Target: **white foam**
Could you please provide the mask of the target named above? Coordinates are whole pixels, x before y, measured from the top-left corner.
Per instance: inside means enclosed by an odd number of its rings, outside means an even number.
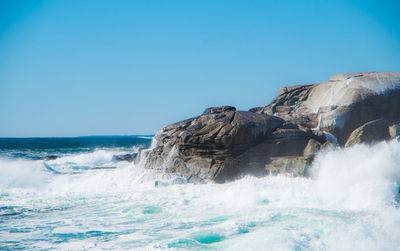
[[[40,161],[20,162],[0,161],[1,178],[11,175],[16,166],[19,171],[11,177],[23,175],[36,177],[34,182],[25,187],[23,179],[12,186],[4,186],[4,178],[0,183],[2,191],[9,194],[0,198],[1,205],[19,206],[38,210],[27,218],[18,218],[5,222],[0,228],[1,234],[5,233],[16,241],[24,239],[23,244],[29,243],[29,239],[39,239],[47,241],[34,242],[36,249],[47,248],[83,249],[87,248],[128,249],[153,249],[168,248],[174,243],[190,243],[182,248],[199,249],[203,248],[233,250],[358,250],[394,250],[400,246],[400,214],[394,201],[398,189],[400,154],[400,143],[392,141],[371,147],[362,145],[351,148],[335,150],[318,155],[312,168],[313,178],[293,178],[285,176],[274,176],[262,178],[247,177],[227,184],[177,185],[154,187],[154,181],[160,178],[168,179],[169,175],[144,169],[129,162],[114,170],[89,171],[78,175],[53,175],[40,166]],[[199,236],[223,236],[223,241],[208,244],[200,243]],[[79,234],[83,236],[91,231],[116,232],[109,237],[93,236],[80,239]],[[61,243],[54,243],[55,235],[69,236],[77,236]],[[6,232],[13,228],[34,229],[24,234]],[[103,157],[93,157],[92,161],[96,162]],[[40,212],[46,209],[46,214]]]
[[[100,149],[93,152],[76,154],[72,154],[60,157],[54,160],[47,161],[50,163],[53,164],[58,164],[73,163],[81,165],[102,165],[106,163],[110,163],[114,155],[115,155],[138,152],[139,148],[138,147],[134,147],[129,150],[130,151],[124,150],[125,151],[115,150],[102,150]]]
[[[387,142],[383,142],[373,146],[363,145],[357,145],[351,148],[340,149],[320,154],[313,163],[312,171],[315,179],[319,194],[327,205],[340,207],[348,209],[358,209],[362,210],[392,205],[399,191],[400,175],[400,143],[396,141]]]
[[[47,181],[51,176],[47,173],[42,171],[42,165],[41,161],[16,160],[14,159],[0,158],[0,192],[8,191],[8,189],[17,188],[27,188],[25,189],[45,187]]]

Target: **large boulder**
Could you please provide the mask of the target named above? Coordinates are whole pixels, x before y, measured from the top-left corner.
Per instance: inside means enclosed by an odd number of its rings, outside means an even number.
[[[301,85],[297,86],[280,88],[278,97],[276,98],[267,106],[250,109],[251,112],[274,115],[305,127],[326,131],[336,136],[340,144],[344,145],[351,133],[357,128],[370,121],[378,119],[384,119],[393,123],[400,120],[400,73],[388,72],[370,72],[368,73],[340,74],[332,77],[329,81],[317,84],[309,85]]]
[[[155,142],[152,148],[140,152],[140,159],[145,168],[160,168],[167,172],[178,173],[193,182],[201,182],[207,180],[213,180],[219,182],[223,182],[234,179],[242,175],[249,174],[260,176],[272,173],[291,173],[303,175],[313,156],[309,154],[305,154],[305,150],[312,140],[317,147],[321,147],[326,141],[324,135],[288,122],[278,117],[265,114],[241,111],[236,111],[235,107],[223,106],[208,109],[200,116],[173,124],[165,127],[158,132],[154,138]]]
[[[371,121],[363,125],[352,132],[347,141],[345,145],[346,147],[350,147],[361,143],[370,143],[368,144],[375,143],[381,141],[390,139],[389,129],[389,125],[390,125],[388,121],[382,119],[378,119],[378,120]]]

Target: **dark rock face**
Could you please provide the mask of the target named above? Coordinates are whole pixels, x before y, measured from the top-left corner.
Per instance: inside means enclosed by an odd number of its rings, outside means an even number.
[[[50,160],[54,160],[58,158],[58,156],[54,155],[49,155],[44,158],[46,161]]]
[[[232,106],[213,107],[206,109],[202,115],[164,127],[156,134],[152,148],[141,151],[137,160],[146,168],[159,168],[168,172],[180,174],[191,182],[199,182],[210,180],[221,182],[232,180],[247,174],[262,176],[270,174],[287,173],[294,175],[307,175],[307,169],[319,151],[339,146],[350,146],[361,143],[370,143],[400,136],[400,73],[383,72],[377,73],[340,74],[323,83],[280,88],[278,96],[267,106],[250,109],[249,112],[238,111]]]
[[[134,153],[130,154],[125,154],[119,155],[115,155],[112,157],[112,161],[116,162],[123,161],[132,162],[136,159],[137,155],[137,153]]]
[[[307,100],[314,86],[312,85],[299,85],[297,86],[287,87],[283,87],[279,89],[279,94],[268,106],[260,107],[253,108],[248,111],[252,112],[266,114],[275,114],[278,116],[295,124],[301,125],[306,127],[313,128],[317,127],[316,118],[316,114],[309,111],[304,107],[302,107],[303,102]]]
[[[239,112],[231,109],[227,110],[223,110],[218,108],[209,108],[201,116],[173,124],[162,129],[155,137],[158,143],[162,143],[163,147],[168,147],[178,143],[182,146],[180,150],[188,154],[194,154],[202,156],[215,156],[236,155],[251,146],[264,140],[268,134],[284,123],[282,119],[272,116],[247,112]]]
[[[314,134],[310,129],[301,129],[297,126],[278,117],[250,112],[238,111],[232,107],[224,107],[208,108],[201,116],[168,126],[159,131],[155,137],[156,145],[153,149],[141,152],[145,167],[149,168],[164,167],[167,172],[179,173],[192,182],[200,182],[206,180],[213,180],[220,182],[234,179],[243,174],[265,175],[271,172],[277,173],[288,167],[282,158],[291,158],[290,168],[296,168],[299,164],[303,167],[300,175],[305,169],[305,163],[310,160],[310,156],[303,158],[304,150],[311,139],[323,145],[326,136]]]
[[[385,120],[379,119],[367,123],[358,128],[352,132],[345,145],[347,147],[353,146],[357,144],[364,143],[373,143],[385,140],[390,139],[389,128],[389,122]]]

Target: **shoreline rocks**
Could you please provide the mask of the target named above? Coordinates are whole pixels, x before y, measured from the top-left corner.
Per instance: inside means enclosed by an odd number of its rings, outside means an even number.
[[[132,153],[130,154],[125,154],[113,155],[112,160],[114,162],[118,162],[123,161],[132,162],[136,159],[137,155],[137,153]]]
[[[336,136],[340,145],[344,145],[352,132],[357,128],[370,121],[378,119],[384,119],[394,123],[400,120],[400,80],[400,73],[388,72],[370,72],[366,73],[339,74],[332,77],[329,81],[312,85],[304,85],[280,88],[278,96],[267,106],[249,109],[253,112],[274,115],[296,124],[311,128],[328,132]]]
[[[191,182],[202,182],[208,180],[213,180],[217,182],[225,182],[247,174],[262,176],[272,173],[286,173],[290,171],[297,175],[304,175],[307,165],[312,161],[313,155],[305,151],[309,145],[323,145],[327,141],[324,133],[316,133],[307,128],[303,128],[277,117],[264,114],[260,114],[243,111],[238,111],[233,107],[225,107],[208,108],[203,114],[197,117],[170,125],[160,130],[155,137],[156,144],[153,148],[140,152],[140,158],[144,160],[144,168],[158,168],[163,167],[167,172],[178,173],[182,175]]]
[[[371,121],[354,130],[350,136],[349,137],[345,145],[345,147],[349,147],[362,143],[369,143],[369,144],[381,141],[390,139],[389,128],[389,122],[385,120],[381,119]]]
[[[360,73],[335,75],[328,81],[323,83],[280,88],[278,96],[268,106],[253,108],[248,111],[237,111],[235,107],[225,106],[208,108],[200,116],[172,124],[161,129],[154,138],[153,147],[140,151],[137,159],[147,168],[160,168],[167,172],[178,173],[191,182],[203,182],[209,180],[217,182],[224,182],[236,179],[248,174],[258,176],[282,173],[286,173],[296,176],[306,176],[308,168],[319,151],[339,146],[350,146],[361,143],[371,143],[396,137],[400,134],[400,73]]]

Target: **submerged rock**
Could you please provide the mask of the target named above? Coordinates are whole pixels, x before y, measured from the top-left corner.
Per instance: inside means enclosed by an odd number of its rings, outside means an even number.
[[[137,155],[137,153],[133,153],[131,154],[127,154],[115,155],[112,157],[112,161],[115,162],[123,161],[132,162],[136,159]]]
[[[186,178],[178,177],[170,181],[156,180],[154,184],[156,187],[165,186],[180,184],[185,184],[189,182],[185,179]]]
[[[48,161],[49,160],[54,160],[58,158],[60,156],[53,155],[49,155],[45,157],[44,160]]]

